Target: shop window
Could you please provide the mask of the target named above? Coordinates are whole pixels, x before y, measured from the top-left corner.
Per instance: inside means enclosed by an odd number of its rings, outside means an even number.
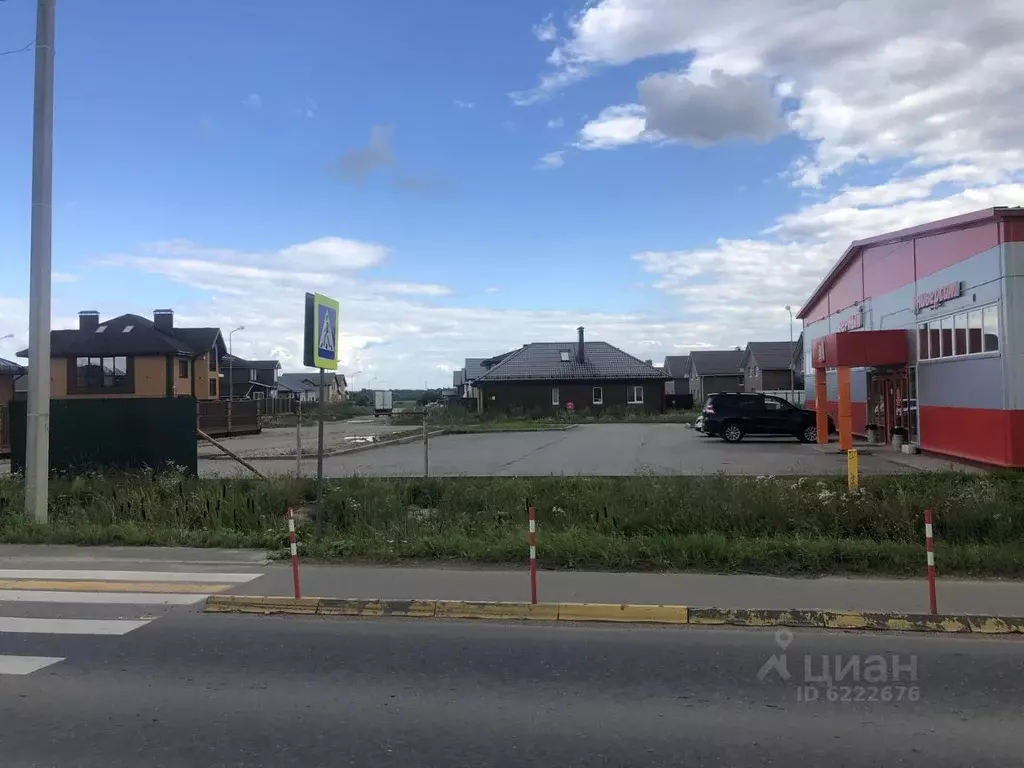
[[[963,355],[967,354],[967,313],[959,313],[953,317],[954,325],[954,340],[954,355]]]
[[[998,307],[994,305],[993,306],[985,307],[983,311],[983,352],[989,352],[998,351],[999,347],[999,328]]]
[[[940,320],[941,336],[941,357],[951,357],[953,354],[953,347],[952,343],[953,333],[953,317],[945,317]]]
[[[976,354],[983,351],[982,337],[983,327],[982,311],[980,310],[971,310],[968,314],[968,354]]]
[[[924,323],[918,325],[918,360],[925,360],[965,356],[999,351],[999,305],[991,305],[983,308],[960,313]]]

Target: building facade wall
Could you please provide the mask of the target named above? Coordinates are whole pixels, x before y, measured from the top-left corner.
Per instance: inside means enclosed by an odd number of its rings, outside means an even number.
[[[609,381],[567,382],[497,382],[491,384],[480,382],[481,400],[484,411],[534,413],[546,415],[565,411],[569,402],[573,403],[573,410],[578,413],[599,413],[608,409],[650,412],[662,412],[664,408],[664,380],[628,381]],[[641,386],[643,390],[643,403],[628,403],[628,392],[635,386]],[[603,403],[598,406],[593,403],[593,387],[601,387]],[[553,391],[558,388],[558,405],[553,404]]]
[[[723,375],[719,376],[690,376],[690,391],[694,398],[695,405],[702,406],[705,398],[711,394],[719,392],[739,392],[744,391],[744,377],[740,375]]]
[[[851,266],[855,276],[822,297],[828,312],[813,306],[804,321],[804,380],[808,407],[814,407],[815,372],[810,357],[813,340],[831,333],[897,329],[907,330],[908,366],[916,377],[920,448],[924,450],[1004,466],[1024,466],[1024,436],[1018,438],[1013,425],[1024,422],[1024,345],[1014,332],[1024,324],[1024,243],[998,243],[1000,229],[996,223],[920,238],[907,242],[867,248]],[[919,324],[991,305],[998,307],[1000,350],[976,355],[921,360],[919,353]],[[851,376],[854,433],[862,433],[867,422],[868,369],[853,369]],[[915,312],[914,298],[953,283],[961,284],[961,296]],[[838,397],[834,371],[827,374],[827,408],[835,417]],[[859,313],[862,322],[860,328],[843,331],[840,325]]]

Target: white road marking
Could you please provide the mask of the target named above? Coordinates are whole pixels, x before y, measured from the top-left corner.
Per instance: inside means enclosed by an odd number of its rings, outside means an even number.
[[[119,604],[148,605],[193,605],[206,599],[208,594],[151,593],[133,592],[122,593],[62,591],[22,590],[0,589],[0,602],[64,603],[69,604]]]
[[[25,618],[17,617],[0,617],[0,633],[80,635],[124,635],[149,623],[151,620],[112,620],[78,619]]]
[[[0,655],[0,675],[27,675],[56,663],[63,661],[64,657],[42,657],[7,655]]]
[[[0,579],[49,579],[72,580],[109,581],[189,582],[212,583],[246,583],[261,576],[261,573],[174,572],[139,571],[71,570],[0,569]]]

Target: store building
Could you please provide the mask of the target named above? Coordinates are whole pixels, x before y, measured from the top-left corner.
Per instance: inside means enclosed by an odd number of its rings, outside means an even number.
[[[830,412],[839,427],[845,448],[872,423],[886,442],[897,428],[924,451],[1006,467],[1024,466],[1024,208],[992,208],[852,243],[797,315],[803,321],[805,386],[808,407],[826,401],[819,418]]]

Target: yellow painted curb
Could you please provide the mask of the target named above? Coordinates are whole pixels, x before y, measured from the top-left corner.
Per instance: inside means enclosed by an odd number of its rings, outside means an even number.
[[[274,613],[303,614],[316,614],[321,598],[301,598],[297,599],[288,597],[229,595],[220,595],[207,598],[204,610],[210,612],[273,614]]]
[[[451,619],[536,620],[542,621],[648,623],[680,625],[756,627],[797,627],[848,630],[905,631],[935,633],[1024,634],[1024,617],[1012,617],[916,614],[843,611],[757,609],[751,610],[691,607],[674,605],[647,605],[584,603],[531,603],[486,601],[305,598],[235,595],[210,595],[203,610],[210,613],[293,614],[330,616],[377,617],[388,616]]]
[[[558,608],[558,620],[563,621],[635,622],[644,623],[688,624],[688,608],[683,606],[580,603],[559,603]]]
[[[553,621],[559,619],[559,604],[538,604],[507,602],[482,602],[437,600],[435,618],[490,619],[521,620],[526,619]]]
[[[698,608],[690,607],[688,623],[698,625],[722,625],[770,627],[775,626],[798,627],[813,627],[820,628],[824,625],[821,611],[765,609],[746,610],[736,609]]]

